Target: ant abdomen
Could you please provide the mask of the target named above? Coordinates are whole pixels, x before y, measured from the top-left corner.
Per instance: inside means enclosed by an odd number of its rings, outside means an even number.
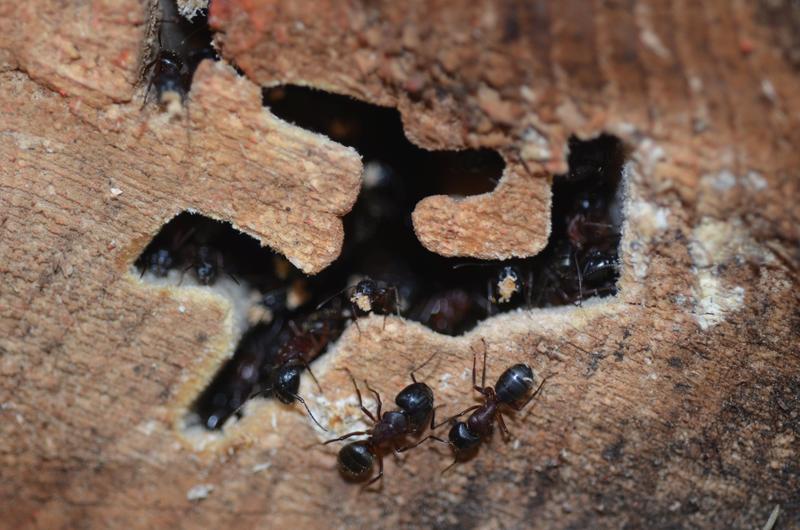
[[[495,391],[498,401],[503,403],[512,404],[526,397],[533,387],[534,374],[530,366],[523,364],[516,364],[502,373],[495,386]]]
[[[358,481],[364,480],[371,475],[375,457],[370,446],[366,442],[360,441],[356,441],[346,445],[339,451],[337,460],[340,473],[349,480]]]

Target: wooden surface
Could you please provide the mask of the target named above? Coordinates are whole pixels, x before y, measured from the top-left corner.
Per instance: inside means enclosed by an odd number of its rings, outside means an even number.
[[[214,0],[211,16],[225,57],[236,62],[246,78],[221,65],[202,64],[185,111],[173,116],[141,105],[142,84],[137,84],[147,29],[147,6],[131,1],[82,4],[0,2],[0,514],[7,527],[206,527],[269,528],[385,527],[496,528],[671,527],[750,528],[763,526],[776,504],[782,509],[775,528],[800,527],[800,311],[798,307],[800,97],[791,41],[779,38],[794,22],[763,2],[531,2],[285,3]],[[258,85],[305,84],[400,108],[409,139],[427,148],[492,146],[508,164],[496,193],[456,204],[431,197],[416,207],[415,228],[427,246],[449,254],[509,255],[534,253],[548,237],[549,174],[563,170],[566,137],[611,131],[630,145],[620,296],[576,307],[515,313],[493,318],[463,337],[449,338],[397,318],[364,320],[313,366],[326,394],[309,401],[323,423],[339,433],[359,424],[351,388],[338,368],[347,366],[389,399],[407,383],[409,369],[436,351],[437,359],[422,371],[445,415],[473,403],[468,380],[472,356],[484,337],[490,347],[490,380],[513,362],[529,362],[538,375],[551,375],[531,415],[521,414],[508,423],[517,440],[505,446],[497,436],[471,461],[441,476],[451,457],[441,448],[411,451],[399,462],[389,455],[382,493],[363,493],[335,473],[335,447],[308,446],[323,438],[299,410],[264,401],[248,408],[245,419],[215,438],[186,433],[181,424],[186,407],[229,354],[237,341],[237,309],[220,293],[189,286],[176,289],[143,284],[130,265],[163,223],[187,207],[229,221],[312,273],[334,260],[342,238],[341,218],[358,194],[361,166],[356,152],[280,121],[261,108]],[[491,228],[467,222],[470,210],[504,225]],[[524,227],[502,217],[508,210],[528,217]],[[302,393],[317,395],[306,379]]]

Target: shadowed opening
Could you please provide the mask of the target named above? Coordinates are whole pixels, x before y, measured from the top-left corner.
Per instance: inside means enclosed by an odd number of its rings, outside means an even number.
[[[214,430],[240,415],[240,406],[256,395],[275,396],[285,402],[296,400],[285,369],[295,367],[302,372],[357,318],[366,314],[351,297],[355,283],[364,278],[374,279],[381,296],[371,301],[373,312],[387,314],[397,312],[442,334],[461,335],[492,315],[519,309],[579,304],[588,298],[614,295],[619,274],[618,251],[622,218],[622,169],[626,152],[620,140],[607,134],[588,141],[569,139],[569,173],[555,177],[553,191],[552,230],[547,247],[536,257],[501,262],[445,258],[424,249],[413,232],[411,214],[418,200],[434,194],[470,195],[493,190],[503,170],[503,159],[492,150],[427,151],[414,145],[405,137],[398,111],[297,85],[264,89],[263,102],[278,117],[352,147],[364,157],[364,184],[353,210],[344,217],[345,241],[341,256],[322,273],[310,277],[293,267],[286,259],[224,223],[186,212],[167,223],[134,263],[145,281],[164,281],[215,287],[221,281],[238,283],[248,326],[231,360],[226,363],[192,405],[185,423]]]

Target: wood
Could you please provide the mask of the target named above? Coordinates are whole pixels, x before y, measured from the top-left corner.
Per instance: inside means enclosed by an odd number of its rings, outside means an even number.
[[[225,56],[245,71],[243,79],[223,65],[202,64],[184,111],[164,113],[142,104],[139,76],[149,29],[148,6],[132,1],[93,2],[90,8],[39,0],[0,3],[0,514],[8,527],[273,527],[278,528],[387,527],[761,527],[778,504],[777,528],[800,527],[800,312],[798,308],[800,96],[792,43],[778,37],[797,26],[769,3],[529,2],[286,3],[214,0],[211,17]],[[446,254],[525,255],[544,245],[549,223],[549,175],[563,171],[567,136],[612,132],[629,144],[620,296],[569,308],[530,311],[497,316],[463,337],[447,338],[395,317],[360,320],[313,369],[326,393],[309,401],[314,411],[334,432],[348,431],[361,420],[341,366],[370,381],[387,401],[407,383],[410,368],[438,352],[420,375],[433,386],[442,417],[473,403],[468,382],[473,353],[488,342],[490,380],[513,362],[529,362],[539,376],[551,375],[533,410],[508,422],[518,442],[505,445],[496,436],[475,459],[440,477],[451,456],[435,446],[388,459],[382,493],[362,493],[335,473],[335,447],[310,446],[328,436],[316,431],[300,410],[265,401],[246,408],[246,418],[216,437],[185,432],[181,424],[188,404],[232,351],[240,330],[239,309],[216,290],[143,284],[130,265],[163,223],[187,207],[232,223],[312,273],[334,261],[342,238],[341,220],[357,196],[361,167],[357,152],[273,118],[260,104],[259,86],[288,82],[314,86],[400,109],[409,139],[427,148],[494,147],[508,164],[495,193],[457,203],[433,196],[416,207],[415,228],[427,246]],[[318,395],[305,377],[303,395]]]

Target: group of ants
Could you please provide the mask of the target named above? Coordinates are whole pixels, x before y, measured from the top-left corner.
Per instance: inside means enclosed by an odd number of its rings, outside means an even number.
[[[415,373],[433,359],[435,354],[410,372],[411,383],[398,393],[395,400],[398,409],[384,412],[380,395],[364,380],[365,387],[374,397],[378,408],[374,413],[365,406],[355,377],[345,368],[354,386],[360,409],[373,424],[370,429],[351,432],[323,443],[328,444],[360,435],[367,438],[345,444],[338,453],[338,469],[345,479],[356,482],[366,482],[365,489],[383,477],[383,456],[390,451],[401,454],[429,440],[447,445],[453,452],[454,460],[442,473],[457,463],[471,458],[497,425],[506,441],[510,434],[501,414],[509,409],[520,411],[541,392],[545,377],[534,390],[535,374],[528,364],[515,364],[504,371],[493,386],[486,385],[486,368],[487,348],[484,340],[482,372],[479,385],[477,379],[477,352],[473,350],[472,388],[480,394],[483,403],[471,406],[439,423],[435,419],[434,393],[430,386],[417,380]],[[283,339],[268,363],[262,363],[261,370],[266,369],[266,376],[246,357],[241,358],[235,368],[240,377],[251,370],[253,379],[267,379],[265,389],[255,392],[249,391],[232,415],[237,415],[247,399],[268,393],[285,404],[302,403],[310,418],[324,431],[328,431],[318,421],[299,392],[301,373],[307,370],[321,392],[321,387],[309,365],[343,329],[345,322],[352,321],[358,327],[358,316],[371,313],[385,316],[399,313],[397,287],[367,278],[335,295],[339,299],[334,307],[326,309],[320,307],[304,319],[290,323],[291,335]],[[215,262],[197,258],[191,265],[196,279],[202,284],[213,283],[219,272]],[[497,278],[497,288],[509,296],[521,287],[518,274],[513,267],[503,267]],[[164,267],[169,251],[158,249],[149,254],[150,259],[143,268],[153,274],[165,276],[169,269]],[[408,436],[421,436],[427,427],[431,428],[429,434],[410,445],[402,445]],[[435,431],[445,424],[452,424],[446,439],[436,435]],[[350,308],[342,309],[342,298],[349,302]],[[373,477],[376,460],[379,472]],[[208,252],[200,252],[200,258],[207,256]],[[256,348],[265,349],[263,341]],[[319,305],[330,303],[332,297]],[[468,414],[466,421],[459,419]]]
[[[411,382],[394,398],[398,409],[384,412],[380,395],[365,381],[366,388],[374,397],[378,407],[374,414],[364,405],[358,383],[349,372],[361,410],[373,424],[368,430],[354,431],[323,443],[328,444],[363,435],[365,439],[347,443],[338,452],[338,468],[345,479],[373,484],[383,476],[383,456],[391,451],[402,453],[428,441],[446,444],[455,456],[451,466],[472,456],[497,425],[506,440],[510,434],[501,414],[509,409],[519,411],[540,393],[545,379],[534,389],[535,374],[528,364],[515,364],[504,371],[493,386],[486,386],[486,365],[487,349],[484,342],[483,365],[479,386],[477,380],[477,353],[473,351],[472,386],[482,401],[436,424],[433,389],[417,379],[414,372],[431,361],[432,357],[410,372]],[[254,336],[253,344],[244,344],[245,354],[233,358],[228,392],[239,393],[235,398],[229,396],[220,407],[228,409],[206,421],[207,428],[219,428],[225,418],[238,414],[248,399],[268,392],[285,404],[302,403],[313,421],[324,430],[298,393],[302,371],[307,370],[319,388],[319,384],[309,366],[352,320],[358,326],[358,316],[370,313],[400,316],[401,298],[396,285],[367,277],[320,303],[312,313],[283,325],[281,311],[287,304],[287,290],[271,290],[260,302],[274,314],[269,332]],[[585,294],[613,294],[618,270],[616,251],[619,239],[617,225],[608,221],[609,184],[593,179],[600,163],[591,159],[583,165],[570,163],[570,171],[561,183],[578,191],[553,228],[555,242],[543,252],[547,265],[538,270],[549,287],[539,289],[538,295],[557,300],[534,300],[534,267],[523,262],[497,266],[487,284],[487,316],[494,308],[523,298],[526,307],[581,301]],[[137,263],[142,275],[146,272],[162,278],[175,268],[190,271],[200,285],[213,285],[223,273],[239,283],[226,265],[222,250],[201,242],[192,228],[177,234],[168,244],[147,247]],[[176,50],[162,47],[148,66],[151,71],[147,94],[154,88],[159,102],[165,93],[176,93],[183,99],[188,92],[193,71],[203,58],[219,59],[211,45]],[[452,424],[445,440],[434,432],[444,424]],[[408,435],[422,437],[410,445],[403,445]],[[211,408],[218,395],[210,395]],[[379,472],[373,477],[376,460]],[[430,434],[420,436],[429,426]]]

